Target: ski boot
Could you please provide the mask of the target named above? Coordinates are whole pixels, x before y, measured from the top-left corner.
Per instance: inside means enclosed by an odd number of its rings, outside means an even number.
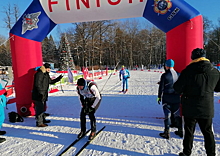
[[[45,124],[42,124],[38,125],[37,123],[37,127],[47,127],[49,125]]]
[[[176,128],[178,127],[174,124],[172,124],[168,127],[172,128]]]
[[[159,133],[160,136],[166,139],[169,139],[170,137],[169,129],[165,129],[163,133]]]
[[[189,156],[191,155],[187,155],[182,152],[181,153],[180,151],[179,156]]]
[[[78,139],[83,137],[84,135],[85,137],[85,131],[81,131],[78,135],[77,137]]]
[[[0,143],[4,142],[5,141],[7,140],[4,138],[0,138]]]
[[[50,114],[48,113],[44,113],[45,116],[50,116]]]
[[[91,132],[89,138],[89,140],[95,139],[93,138],[96,136],[96,132]]]
[[[50,120],[44,120],[43,123],[50,123],[52,121]]]
[[[183,138],[183,130],[182,129],[178,129],[178,131],[173,132],[181,138]]]
[[[6,131],[0,131],[0,135],[2,135],[6,134]]]

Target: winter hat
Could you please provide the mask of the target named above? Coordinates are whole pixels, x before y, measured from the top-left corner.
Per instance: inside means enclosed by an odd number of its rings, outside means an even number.
[[[167,61],[166,59],[165,66],[170,67],[174,67],[174,61],[172,59],[168,59]]]
[[[204,49],[197,48],[193,50],[191,56],[192,61],[193,60],[201,57],[206,57],[206,53]]]
[[[81,79],[78,79],[77,84],[79,86],[84,86],[85,84],[85,80],[83,78],[79,78]]]
[[[51,68],[50,64],[49,63],[45,63],[43,66],[46,68]]]

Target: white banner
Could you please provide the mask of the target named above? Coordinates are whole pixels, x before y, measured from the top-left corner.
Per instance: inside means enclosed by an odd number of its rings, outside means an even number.
[[[136,17],[142,17],[147,1],[148,0],[40,0],[40,2],[42,6],[46,13],[53,22],[57,24],[62,23],[66,23],[83,22],[90,21],[107,20],[118,19]]]

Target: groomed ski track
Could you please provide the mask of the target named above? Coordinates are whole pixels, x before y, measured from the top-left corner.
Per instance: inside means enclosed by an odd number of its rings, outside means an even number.
[[[138,72],[130,70],[131,77],[129,80],[129,88],[127,94],[117,94],[122,88],[118,73],[111,76],[102,92],[103,98],[100,106],[96,113],[97,121],[97,130],[105,126],[107,127],[81,152],[80,156],[162,156],[175,156],[182,151],[182,139],[174,134],[175,129],[171,129],[171,139],[167,140],[160,137],[158,134],[164,130],[162,106],[156,103],[158,88],[158,82],[163,71],[157,69],[149,71],[145,70],[141,72],[139,68]],[[6,119],[1,130],[6,130],[7,134],[1,137],[6,138],[6,142],[0,144],[0,155],[13,156],[57,156],[76,139],[77,135],[80,131],[79,115],[80,111],[80,106],[76,91],[76,86],[72,84],[63,86],[64,93],[61,91],[49,95],[48,108],[47,112],[52,114],[46,119],[51,120],[48,127],[40,128],[35,126],[35,120],[33,116],[25,118],[23,123],[9,123],[7,113],[12,111],[16,111],[15,104],[8,105],[8,110],[5,111],[6,115]],[[213,121],[213,126],[215,131],[216,147],[216,155],[220,155],[220,106],[219,101],[220,97],[220,93],[215,93],[215,117]],[[203,137],[197,126],[194,141],[193,156],[205,156],[204,141]],[[63,156],[74,155],[81,146],[87,141],[88,137],[85,137]],[[109,76],[105,76],[100,79],[94,79],[101,90]],[[87,120],[87,128],[90,128],[89,120]]]

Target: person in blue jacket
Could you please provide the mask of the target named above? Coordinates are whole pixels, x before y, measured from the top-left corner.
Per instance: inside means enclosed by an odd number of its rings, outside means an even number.
[[[158,98],[157,100],[159,105],[161,103],[161,99],[162,101],[163,109],[165,117],[164,121],[164,125],[165,127],[164,132],[159,134],[162,137],[168,139],[170,138],[170,135],[169,130],[171,126],[172,128],[171,124],[179,129],[174,133],[182,138],[183,137],[182,122],[182,118],[180,115],[180,109],[179,111],[180,105],[180,94],[179,94],[174,90],[173,85],[177,80],[179,75],[174,69],[174,62],[172,59],[168,59],[165,63],[165,73],[162,74],[160,80],[158,92]]]
[[[5,88],[3,88],[1,82],[1,78],[0,80],[0,128],[1,128],[3,123],[5,119],[4,107],[6,107],[6,101],[7,103],[6,97],[6,93],[7,93]],[[0,143],[4,142],[5,141],[7,140],[4,138],[0,138]],[[0,131],[0,135],[2,135],[6,134],[6,131]]]
[[[128,90],[128,78],[130,78],[130,73],[127,68],[126,70],[124,66],[122,66],[121,70],[119,72],[119,76],[120,82],[122,79],[123,84],[123,88],[121,92],[127,92]]]

